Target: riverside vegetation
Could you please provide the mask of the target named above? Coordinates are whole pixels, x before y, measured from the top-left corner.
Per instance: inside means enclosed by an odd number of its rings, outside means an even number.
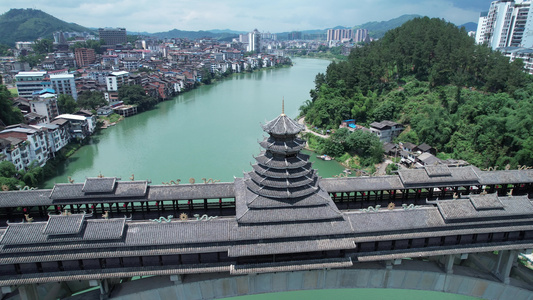
[[[310,126],[325,129],[337,129],[342,120],[355,118],[358,124],[367,125],[375,121],[392,120],[408,126],[397,140],[418,144],[424,142],[431,145],[449,157],[465,160],[481,168],[527,165],[533,165],[533,87],[532,76],[524,72],[522,60],[510,62],[508,58],[484,45],[477,45],[464,30],[442,20],[425,18],[414,19],[395,29],[391,30],[380,40],[353,50],[346,61],[330,63],[325,74],[319,73],[315,79],[315,89],[310,91],[311,98],[300,107],[301,114]],[[363,165],[373,164],[379,155],[371,153],[379,150],[374,141],[366,144],[363,149],[351,140],[357,138],[342,132],[316,144],[318,150],[334,156],[340,156],[347,152],[358,154],[363,151]]]

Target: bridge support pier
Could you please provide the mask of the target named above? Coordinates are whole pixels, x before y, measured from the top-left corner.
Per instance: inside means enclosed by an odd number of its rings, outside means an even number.
[[[388,260],[385,262],[386,266],[387,271],[388,270],[392,270],[394,265],[401,265],[402,261],[402,259],[394,259],[392,260]]]
[[[35,300],[40,299],[36,284],[25,284],[27,285],[22,285],[18,287],[20,299],[23,300]]]
[[[112,289],[114,285],[120,283],[120,279],[104,279],[100,280],[90,280],[89,283],[90,286],[94,287],[98,286],[100,290],[100,299],[103,300],[108,299]]]
[[[179,274],[175,275],[171,275],[170,277],[170,280],[175,284],[181,284],[183,281],[183,275]]]
[[[499,280],[506,284],[510,284],[510,275],[513,265],[517,264],[518,250],[503,250],[498,252],[497,262],[492,272]]]

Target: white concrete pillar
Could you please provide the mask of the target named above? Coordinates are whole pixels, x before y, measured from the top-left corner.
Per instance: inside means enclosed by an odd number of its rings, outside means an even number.
[[[445,255],[444,258],[444,271],[448,274],[453,274],[453,268],[455,257],[455,255]]]
[[[498,252],[498,261],[492,273],[505,284],[509,284],[510,280],[510,274],[511,270],[517,259],[518,255],[518,250],[502,250]]]

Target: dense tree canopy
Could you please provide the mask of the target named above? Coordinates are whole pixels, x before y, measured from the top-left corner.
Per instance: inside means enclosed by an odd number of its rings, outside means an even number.
[[[118,92],[120,100],[124,102],[125,104],[136,105],[138,106],[138,109],[142,111],[150,109],[155,106],[159,102],[155,98],[148,96],[144,90],[141,85],[126,85],[119,88]]]
[[[21,123],[24,119],[21,111],[17,108],[13,107],[12,97],[11,94],[5,85],[0,85],[0,120],[6,124],[4,125],[9,125]]]
[[[520,59],[510,63],[508,58],[484,45],[476,45],[463,29],[439,19],[420,18],[409,21],[399,28],[390,31],[380,40],[363,47],[352,50],[347,61],[330,63],[325,74],[318,74],[315,79],[315,87],[310,93],[312,99],[299,108],[309,124],[323,128],[337,128],[342,120],[355,118],[358,124],[367,125],[373,121],[392,120],[408,125],[410,129],[399,137],[406,141],[426,142],[441,151],[452,153],[453,157],[466,160],[480,167],[533,164],[533,115],[533,79],[523,71],[523,64]]]
[[[74,113],[77,109],[77,104],[74,98],[70,95],[64,94],[60,94],[58,97],[58,102],[57,100],[58,107],[60,114],[69,114]]]
[[[78,95],[77,106],[81,108],[96,110],[99,107],[106,105],[106,101],[103,93],[98,91],[84,91]]]
[[[88,41],[79,42],[81,41],[76,42],[71,46],[71,50],[75,51],[76,48],[87,48],[95,50],[95,53],[99,54],[103,54],[103,51],[101,46],[105,44],[103,40],[97,40],[99,41],[93,40],[86,40]]]

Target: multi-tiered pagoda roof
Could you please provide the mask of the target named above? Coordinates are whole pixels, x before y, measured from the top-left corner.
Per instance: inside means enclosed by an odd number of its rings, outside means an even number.
[[[329,196],[319,185],[320,179],[309,160],[309,156],[300,152],[305,146],[305,141],[297,136],[305,127],[283,113],[275,119],[263,125],[263,130],[270,135],[259,143],[264,150],[255,159],[257,163],[252,166],[253,171],[244,174],[244,178],[236,180],[237,221],[240,225],[294,223],[315,223],[336,221],[345,222],[343,216]]]

